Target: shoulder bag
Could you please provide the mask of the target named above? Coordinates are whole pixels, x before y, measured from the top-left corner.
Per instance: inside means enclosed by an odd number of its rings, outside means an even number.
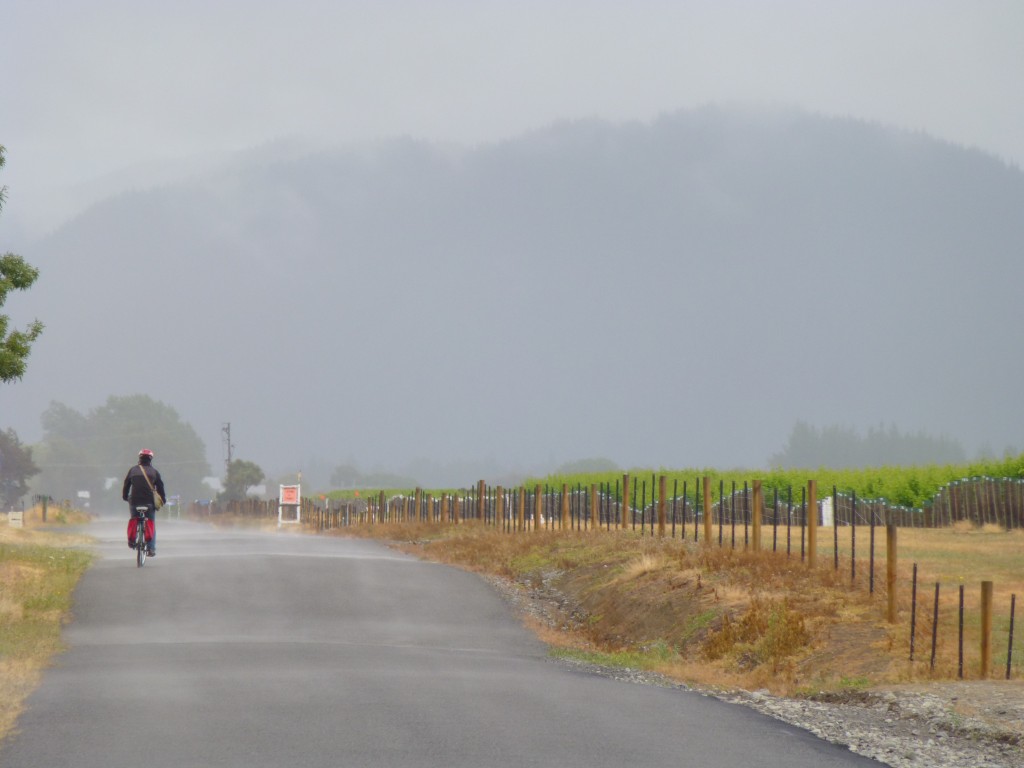
[[[156,510],[161,509],[164,504],[164,500],[156,490],[153,484],[150,480],[147,473],[146,473],[143,464],[138,466],[151,490],[154,500],[154,506]]]

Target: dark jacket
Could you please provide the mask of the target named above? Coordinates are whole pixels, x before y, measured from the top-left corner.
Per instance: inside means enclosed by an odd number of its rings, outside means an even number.
[[[129,469],[124,482],[122,494],[123,501],[127,501],[132,505],[147,505],[154,504],[153,493],[149,486],[150,482],[163,499],[167,498],[162,479],[159,472],[152,466],[135,465]],[[143,476],[144,471],[148,477],[149,484]]]

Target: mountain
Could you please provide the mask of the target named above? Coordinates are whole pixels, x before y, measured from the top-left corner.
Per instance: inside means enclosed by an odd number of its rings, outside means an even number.
[[[406,139],[300,154],[251,153],[214,171],[157,187],[133,189],[101,202],[21,254],[42,270],[29,296],[47,327],[33,353],[25,381],[0,391],[1,418],[30,440],[50,399],[87,411],[111,395],[143,392],[174,407],[204,438],[217,465],[221,424],[230,420],[238,455],[280,472],[352,458],[364,468],[480,461],[534,469],[588,456],[605,456],[623,465],[763,466],[797,421],[862,427],[882,423],[954,437],[970,449],[1019,442],[1024,426],[1017,389],[1021,378],[1019,286],[1024,282],[1024,173],[988,155],[889,127],[786,109],[707,107],[667,115],[650,123],[569,122],[501,143],[472,148],[441,147]],[[473,481],[435,476],[422,483]]]

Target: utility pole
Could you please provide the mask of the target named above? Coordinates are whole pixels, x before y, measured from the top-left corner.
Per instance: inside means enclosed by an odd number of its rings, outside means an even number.
[[[226,422],[222,427],[223,439],[226,449],[226,473],[229,471],[232,460],[232,451],[234,446],[231,441],[231,426],[230,422]]]

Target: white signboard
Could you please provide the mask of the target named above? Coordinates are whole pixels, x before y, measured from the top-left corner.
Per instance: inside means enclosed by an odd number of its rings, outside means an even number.
[[[301,485],[281,485],[279,499],[279,516],[278,523],[279,527],[285,524],[296,524],[300,523],[301,511]]]

